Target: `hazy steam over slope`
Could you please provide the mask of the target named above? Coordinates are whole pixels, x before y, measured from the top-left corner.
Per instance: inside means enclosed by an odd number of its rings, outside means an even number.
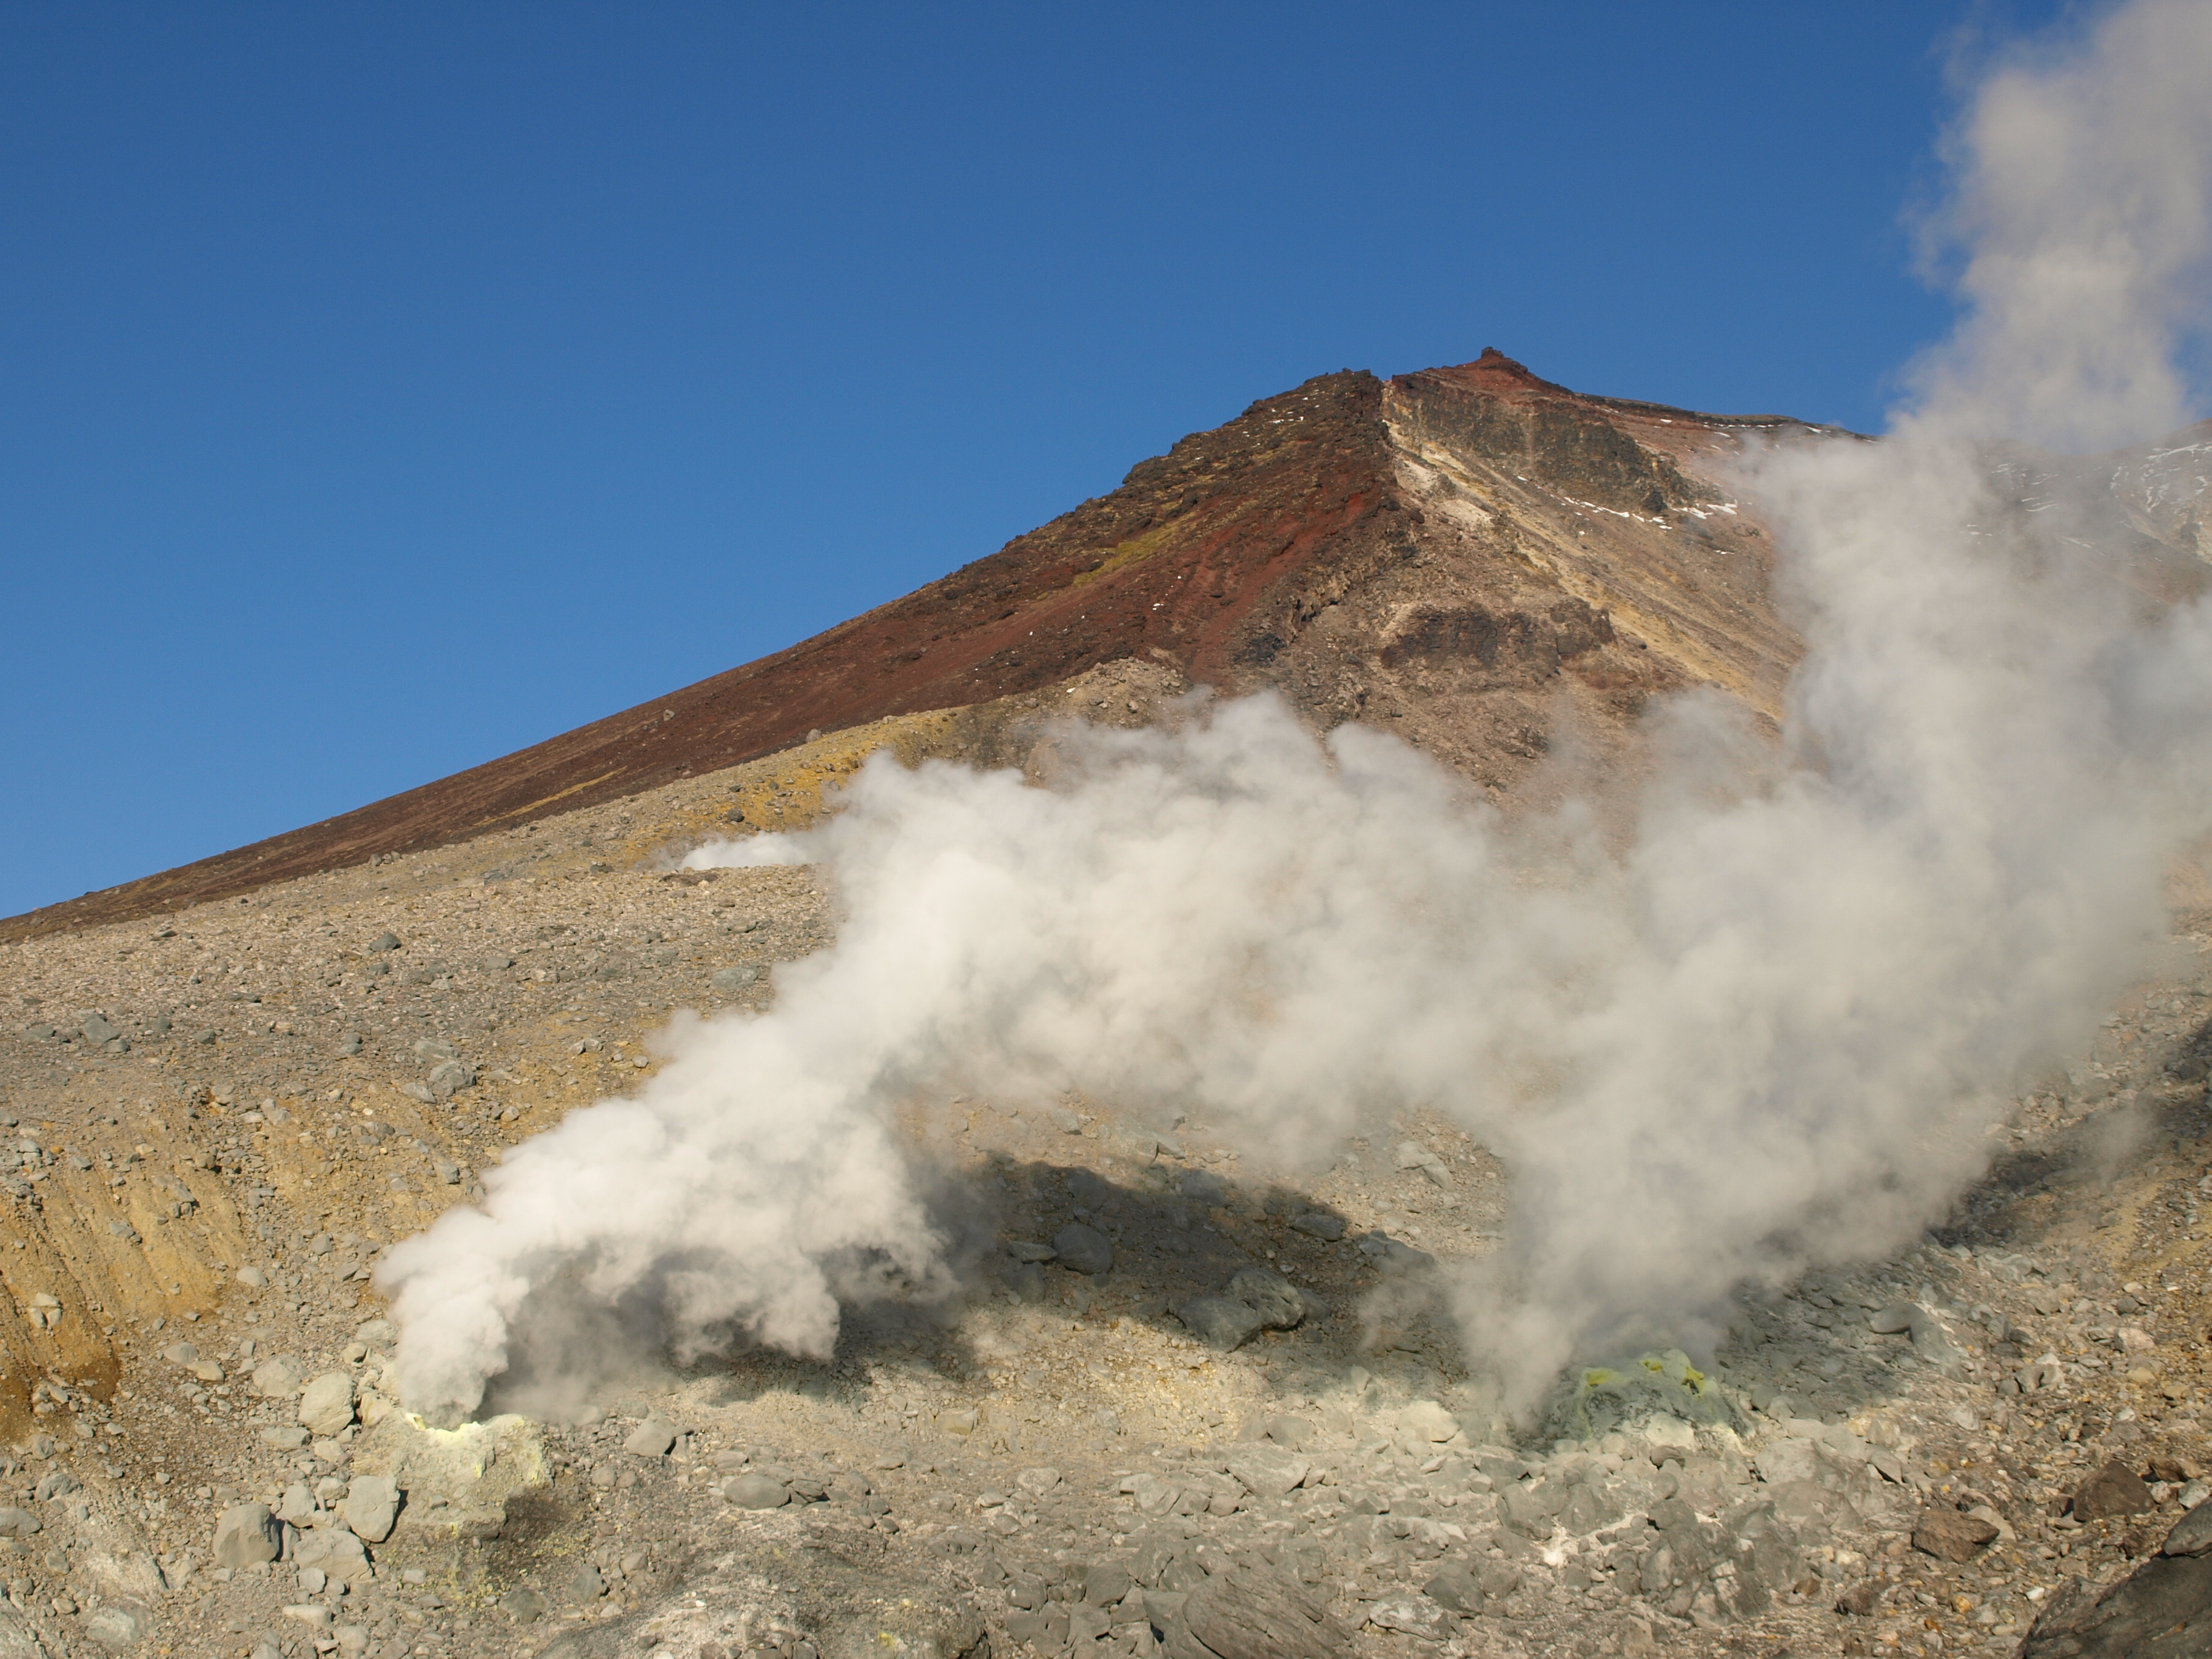
[[[509,1156],[481,1211],[455,1211],[388,1259],[410,1404],[465,1412],[508,1362],[526,1298],[558,1278],[589,1300],[656,1297],[679,1346],[714,1346],[736,1333],[814,1354],[835,1340],[838,1298],[884,1273],[927,1288],[945,1269],[887,1112],[916,1091],[1082,1092],[1131,1111],[1185,1105],[1280,1150],[1321,1152],[1367,1113],[1408,1105],[1446,1111],[1507,1156],[1518,1182],[1512,1233],[1487,1276],[1463,1288],[1468,1337],[1525,1395],[1577,1350],[1662,1328],[1682,1338],[1735,1282],[1894,1244],[1977,1168],[1982,1132],[2025,1067],[2080,1039],[2158,933],[2162,860],[2212,819],[2212,615],[2201,606],[2150,617],[2099,573],[2094,549],[2036,544],[1985,490],[1981,446],[2001,436],[2088,447],[2136,439],[2185,419],[2174,352],[2203,322],[2212,230],[2212,8],[2159,0],[2116,9],[2066,54],[1993,74],[1958,130],[1950,214],[1969,315],[1881,445],[1826,442],[1754,457],[1743,479],[1787,533],[1787,574],[1809,647],[1778,752],[1716,697],[1687,697],[1656,714],[1665,761],[1626,852],[1601,844],[1583,810],[1509,827],[1421,755],[1358,727],[1316,743],[1273,702],[1216,706],[1175,732],[1070,733],[1054,785],[878,758],[805,851],[832,863],[848,914],[834,949],[781,973],[775,1012],[690,1025],[640,1098],[591,1108]]]

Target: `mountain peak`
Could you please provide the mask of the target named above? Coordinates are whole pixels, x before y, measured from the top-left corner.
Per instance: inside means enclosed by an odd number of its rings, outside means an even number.
[[[1522,398],[1537,393],[1570,397],[1577,396],[1568,387],[1541,379],[1517,361],[1493,347],[1486,347],[1477,359],[1467,363],[1422,371],[1425,375],[1451,382],[1468,389],[1501,398]]]
[[[1721,482],[1744,441],[1849,441],[1844,433],[1777,416],[1728,416],[1574,392],[1491,347],[1472,362],[1381,379],[1357,369],[1318,375],[1131,467],[1122,484],[913,592],[787,648],[521,750],[313,826],[0,923],[1,940],[175,908],[375,858],[458,842],[802,749],[823,734],[899,728],[901,753],[928,751],[921,730],[963,732],[947,757],[1000,765],[1028,739],[979,740],[1095,674],[1127,664],[1231,694],[1275,691],[1317,731],[1354,721],[1401,735],[1485,787],[1516,797],[1548,787],[1536,765],[1563,720],[1594,758],[1632,749],[1639,712],[1654,694],[1711,685],[1771,719],[1802,646],[1771,604],[1772,538]],[[2203,574],[2202,432],[2124,456],[2099,499],[2142,532],[2135,585],[2160,592]],[[2043,489],[2040,462],[2022,470],[2022,488]]]

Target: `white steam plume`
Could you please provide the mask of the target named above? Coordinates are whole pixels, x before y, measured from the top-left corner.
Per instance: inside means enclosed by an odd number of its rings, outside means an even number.
[[[2212,258],[2212,9],[2197,0],[2143,0],[2111,10],[2085,42],[2060,38],[1986,80],[1948,145],[1956,188],[1929,226],[1938,248],[1962,254],[1956,285],[1972,309],[1949,343],[1918,366],[1925,413],[1949,427],[2077,450],[2118,446],[2173,429],[2187,417],[2178,350],[2207,333],[2207,264]]]
[[[679,1346],[710,1346],[734,1330],[804,1353],[828,1351],[843,1296],[886,1271],[927,1283],[945,1256],[888,1122],[892,1104],[925,1090],[1045,1097],[1071,1087],[1133,1111],[1186,1104],[1283,1152],[1318,1152],[1373,1111],[1413,1106],[1447,1112],[1509,1158],[1517,1186],[1508,1245],[1462,1300],[1469,1334],[1524,1398],[1581,1346],[1691,1328],[1739,1282],[1894,1245],[1978,1169],[1983,1130],[2026,1068],[2080,1039],[2160,932],[2162,860],[2212,816],[2212,614],[2200,605],[2148,619],[2085,558],[2006,533],[1979,445],[1997,435],[2101,443],[2172,426],[2184,415],[2171,351],[2203,318],[2211,136],[2212,7],[2160,0],[2114,10],[2064,59],[1993,76],[1959,132],[1955,213],[1970,315],[1886,441],[1771,452],[1748,469],[1787,544],[1786,575],[1809,646],[1778,753],[1715,696],[1681,698],[1655,720],[1662,763],[1625,854],[1606,848],[1585,809],[1510,826],[1419,754],[1356,726],[1316,742],[1270,699],[1215,706],[1176,732],[1071,732],[1054,786],[878,757],[805,848],[834,865],[847,915],[834,948],[780,971],[775,1011],[684,1026],[670,1063],[635,1100],[597,1105],[518,1149],[489,1180],[489,1197],[393,1250],[381,1276],[402,1324],[402,1387],[419,1407],[468,1411],[512,1358],[526,1299],[555,1285],[602,1306],[648,1298]]]

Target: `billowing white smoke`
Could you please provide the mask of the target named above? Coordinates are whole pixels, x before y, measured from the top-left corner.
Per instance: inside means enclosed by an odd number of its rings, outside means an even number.
[[[1285,1154],[1320,1152],[1374,1111],[1420,1106],[1449,1113],[1507,1157],[1516,1178],[1512,1235],[1491,1273],[1463,1291],[1468,1334],[1524,1397],[1580,1346],[1690,1328],[1736,1283],[1893,1245],[1977,1170],[1984,1130],[2025,1068],[2079,1039],[2159,932],[2162,860],[2212,820],[2212,619],[2201,606],[2146,620],[2087,558],[2001,535],[1979,445],[2001,434],[2082,443],[2136,438],[2183,419],[2171,349],[2201,319],[2212,179],[2212,7],[2160,0],[2116,11],[2065,61],[1992,76],[1960,133],[1956,211],[1970,319],[1923,370],[1921,398],[1881,445],[1810,445],[1754,459],[1747,479],[1786,533],[1789,581],[1810,647],[1778,754],[1714,696],[1683,698],[1657,717],[1662,766],[1625,854],[1606,848],[1584,810],[1510,826],[1395,740],[1352,726],[1317,742],[1268,699],[1214,706],[1175,732],[1070,732],[1054,785],[878,757],[854,781],[843,813],[794,849],[833,865],[846,915],[835,947],[779,972],[774,1012],[687,1025],[641,1097],[584,1110],[508,1157],[482,1211],[456,1211],[389,1257],[405,1392],[421,1407],[468,1410],[508,1363],[525,1299],[556,1284],[590,1304],[648,1298],[679,1347],[732,1332],[813,1355],[834,1341],[840,1298],[886,1272],[927,1286],[945,1257],[888,1121],[896,1102],[956,1090],[1037,1098],[1073,1088],[1132,1113],[1183,1106]]]

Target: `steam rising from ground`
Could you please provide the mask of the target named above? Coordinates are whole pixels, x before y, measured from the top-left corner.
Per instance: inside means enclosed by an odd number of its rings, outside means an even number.
[[[1919,397],[1880,446],[1829,441],[1753,457],[1743,478],[1785,535],[1790,589],[1810,645],[1778,752],[1716,695],[1685,697],[1654,717],[1662,764],[1625,852],[1603,842],[1588,806],[1510,826],[1419,753],[1358,726],[1316,740],[1269,699],[1199,708],[1178,732],[1066,733],[1054,786],[878,757],[851,787],[845,811],[807,838],[702,850],[693,863],[816,855],[832,866],[847,914],[835,947],[779,971],[775,1011],[684,1025],[641,1097],[582,1110],[509,1156],[481,1211],[457,1210],[389,1257],[406,1395],[418,1407],[468,1411],[510,1362],[528,1298],[649,1307],[679,1347],[710,1347],[738,1334],[817,1356],[834,1342],[840,1300],[889,1279],[927,1291],[946,1282],[945,1251],[887,1122],[896,1102],[956,1091],[1044,1099],[1073,1089],[1133,1115],[1179,1106],[1290,1156],[1320,1153],[1376,1112],[1437,1109],[1500,1151],[1516,1172],[1514,1230],[1490,1269],[1461,1288],[1468,1339],[1525,1398],[1577,1349],[1694,1329],[1737,1283],[1894,1246],[1978,1170],[1984,1130],[2027,1069],[2080,1040],[2160,931],[2162,861],[2212,816],[2212,617],[2201,605],[2151,618],[2082,549],[2041,544],[1987,494],[1983,444],[2001,435],[2079,444],[2134,440],[2184,418],[2172,349],[2202,319],[2212,185],[2212,8],[2162,0],[2116,10],[2066,58],[1995,74],[1960,130],[1951,231],[1962,240],[1968,321],[1918,372]]]

